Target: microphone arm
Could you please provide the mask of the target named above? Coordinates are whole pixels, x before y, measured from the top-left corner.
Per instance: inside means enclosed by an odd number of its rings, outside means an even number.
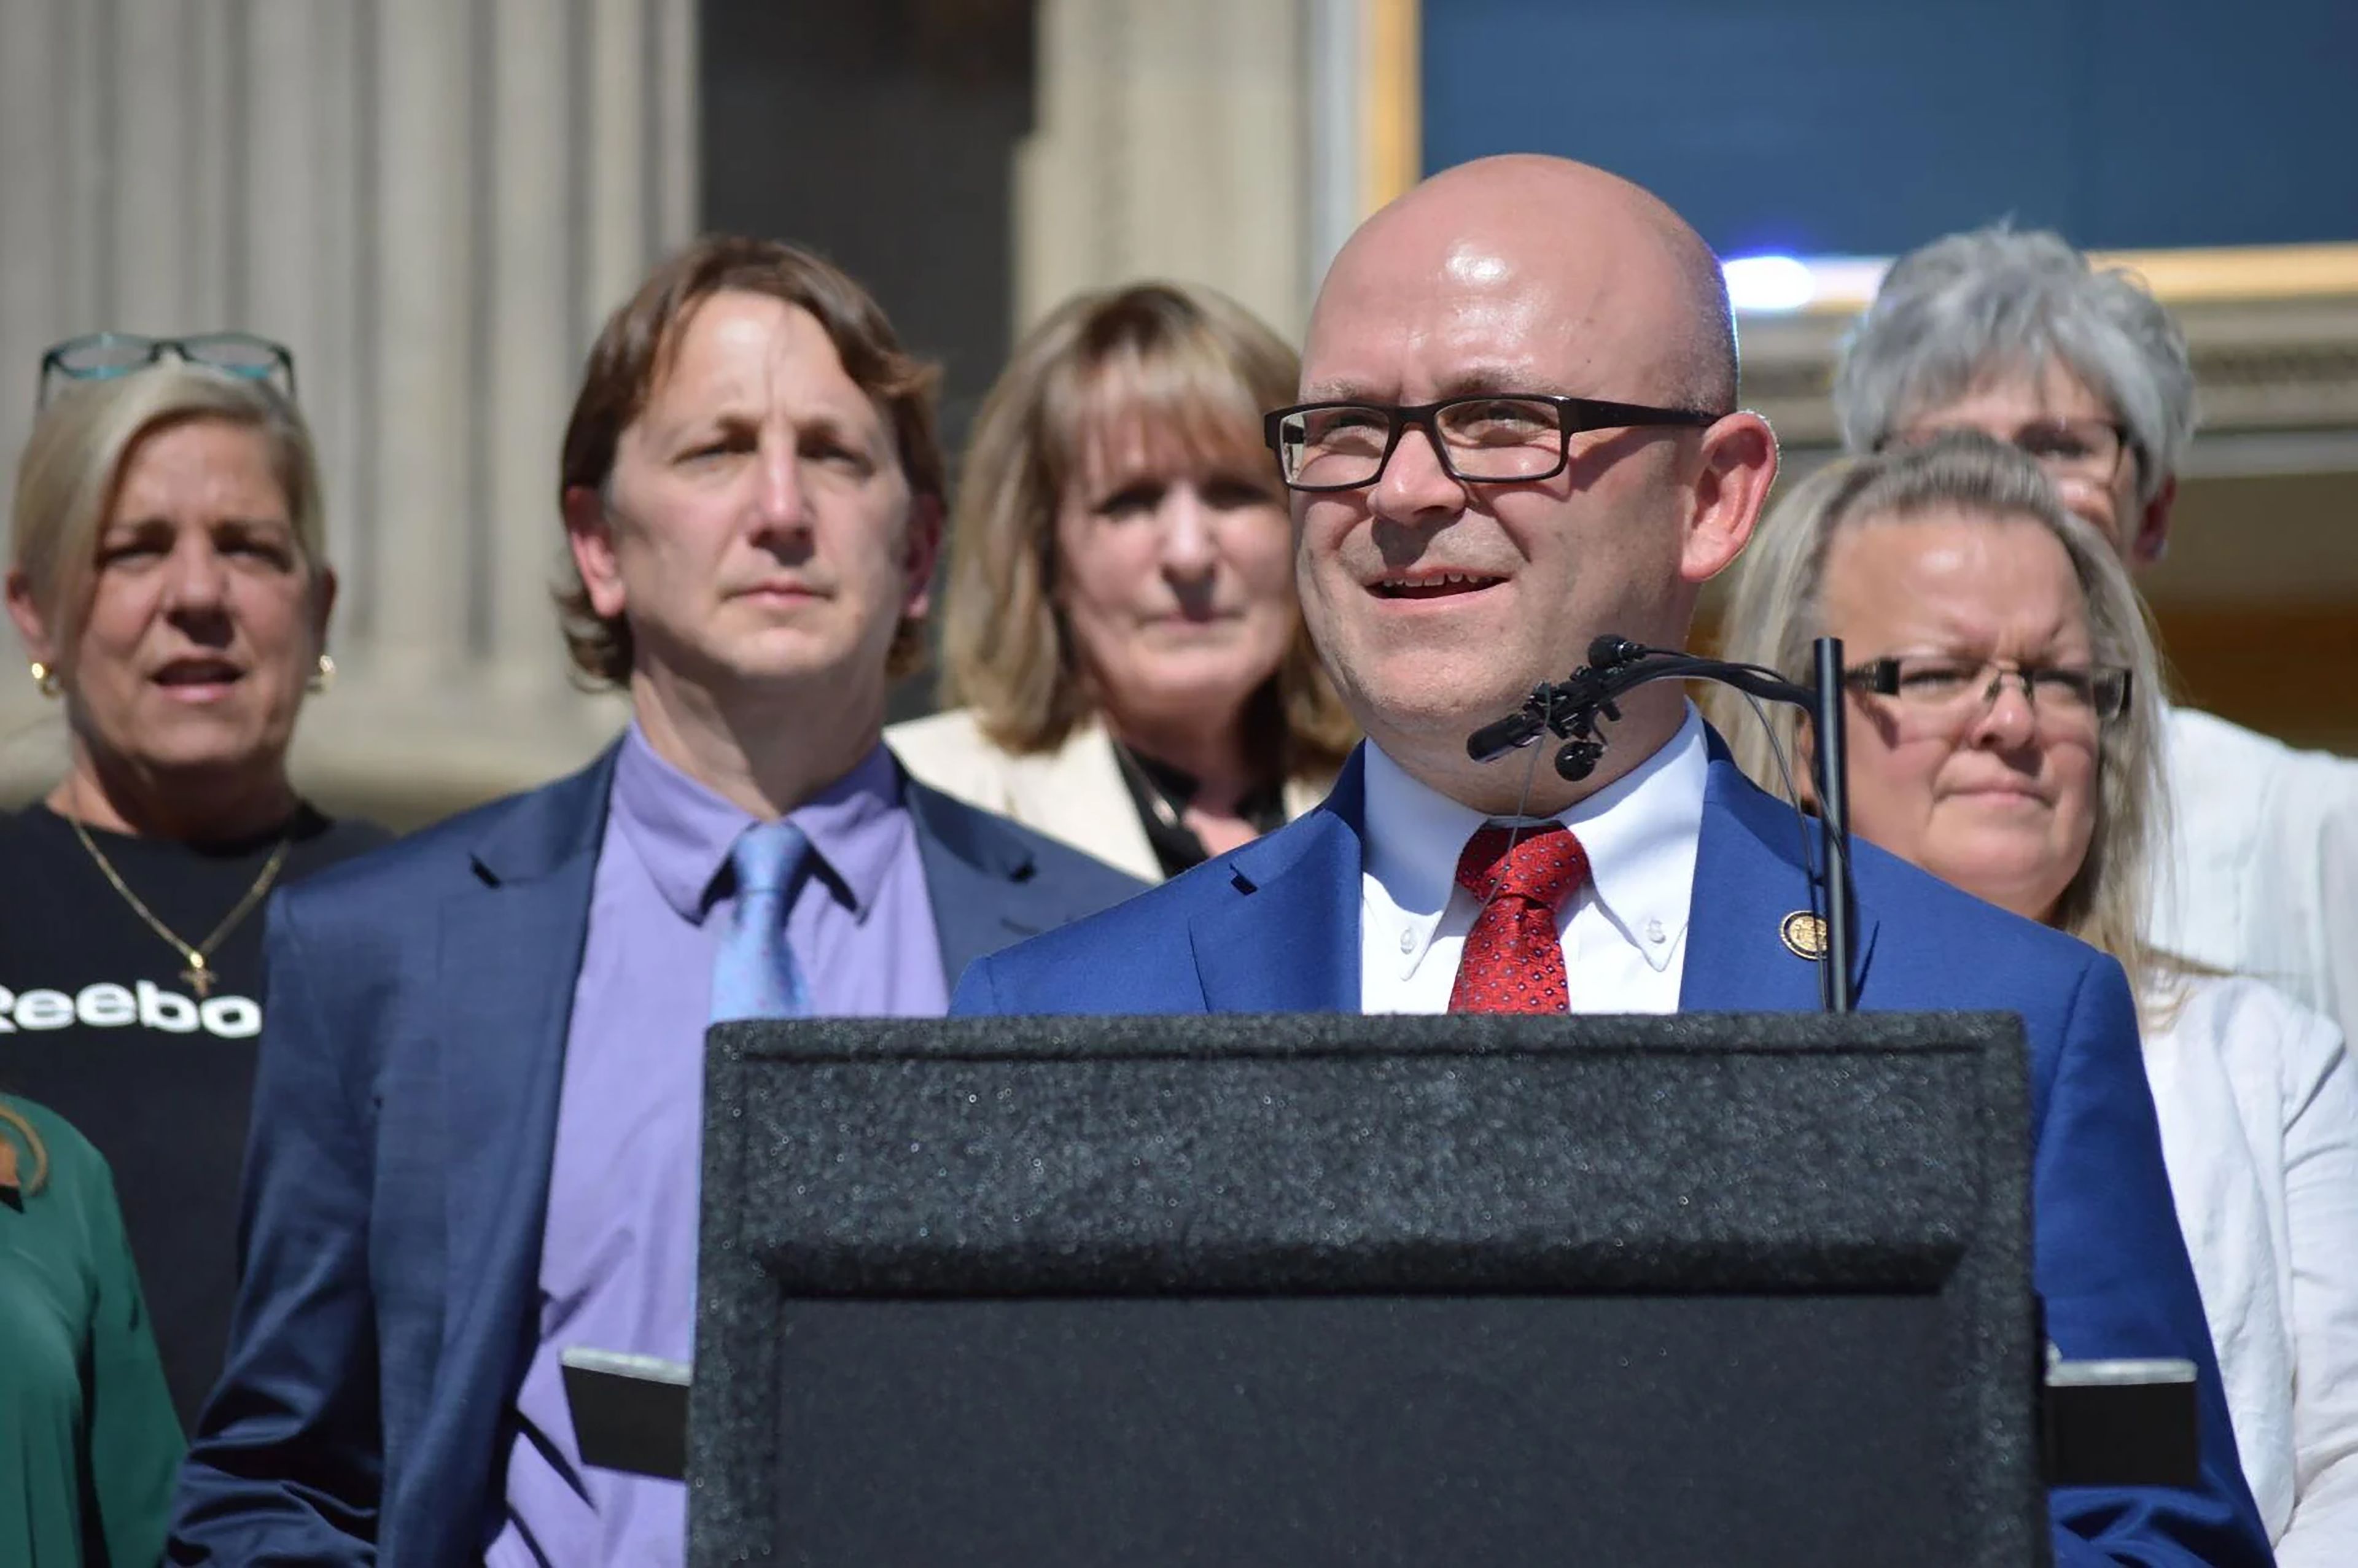
[[[1616,699],[1629,690],[1660,679],[1707,679],[1767,700],[1801,708],[1809,715],[1817,743],[1813,774],[1821,838],[1825,947],[1820,964],[1822,995],[1826,1011],[1847,1014],[1855,1006],[1853,966],[1855,913],[1849,867],[1844,687],[1840,640],[1821,637],[1813,643],[1813,684],[1801,685],[1765,666],[1706,658],[1679,651],[1653,649],[1608,633],[1591,643],[1588,662],[1563,682],[1538,686],[1520,709],[1473,732],[1467,742],[1468,754],[1476,762],[1488,762],[1537,741],[1543,731],[1564,741],[1555,755],[1556,771],[1568,781],[1586,778],[1602,758],[1606,741],[1595,730],[1599,720],[1619,720]]]

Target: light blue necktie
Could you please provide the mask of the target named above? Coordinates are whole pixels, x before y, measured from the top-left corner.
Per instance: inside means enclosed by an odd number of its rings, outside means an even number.
[[[811,844],[806,833],[788,819],[749,827],[730,851],[737,882],[733,915],[715,959],[712,977],[710,1021],[716,1022],[747,1019],[808,1016],[812,1010],[808,988],[787,941],[787,915],[812,864]]]

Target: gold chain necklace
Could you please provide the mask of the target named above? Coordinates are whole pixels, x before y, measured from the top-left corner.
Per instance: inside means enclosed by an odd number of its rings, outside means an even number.
[[[67,816],[75,835],[113,888],[158,936],[185,956],[189,966],[178,974],[201,1000],[208,999],[218,976],[208,961],[215,947],[256,905],[273,884],[291,848],[291,838],[280,841],[244,895],[202,942],[192,946],[157,918],[119,875],[78,818]]]

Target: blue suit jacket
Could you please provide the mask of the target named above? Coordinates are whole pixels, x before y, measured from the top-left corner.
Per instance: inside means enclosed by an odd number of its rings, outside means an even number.
[[[535,1296],[564,1054],[615,752],[578,775],[466,815],[285,892],[269,909],[267,1002],[243,1198],[242,1281],[228,1359],[182,1473],[170,1561],[230,1565],[479,1563],[499,1515],[514,1401],[535,1339]],[[948,976],[982,954],[1129,897],[1141,884],[1091,859],[909,781],[906,792]]]
[[[2272,1554],[2243,1477],[2197,1287],[2174,1214],[2129,991],[2118,964],[2075,940],[1985,904],[1864,843],[1855,848],[1857,1005],[1880,1010],[1987,1009],[2019,1012],[2031,1045],[2036,1284],[2045,1300],[2049,1336],[2069,1358],[2186,1357],[2201,1368],[2204,1483],[2201,1490],[2061,1488],[2052,1494],[2057,1563],[2264,1564]],[[977,962],[953,997],[953,1014],[1358,1011],[1360,1003],[1361,775],[1356,757],[1321,809],[1114,910]],[[1680,1002],[1686,1011],[1814,1011],[1821,1005],[1815,966],[1793,957],[1779,935],[1782,917],[1807,901],[1794,813],[1746,779],[1714,736]]]

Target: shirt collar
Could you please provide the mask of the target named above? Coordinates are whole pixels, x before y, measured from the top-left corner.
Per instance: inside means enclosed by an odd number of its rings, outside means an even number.
[[[616,764],[610,810],[645,865],[662,897],[683,918],[700,924],[738,837],[757,819],[657,754],[635,719],[626,732]],[[810,837],[821,874],[839,901],[864,921],[912,827],[903,805],[900,772],[881,741],[849,772],[787,816]]]
[[[1708,754],[1701,716],[1690,702],[1680,730],[1635,770],[1555,816],[1578,837],[1590,863],[1590,892],[1601,912],[1658,971],[1668,965],[1688,920],[1707,776]],[[1365,867],[1406,917],[1437,923],[1455,888],[1455,867],[1466,839],[1490,818],[1417,782],[1370,742],[1364,765]]]

